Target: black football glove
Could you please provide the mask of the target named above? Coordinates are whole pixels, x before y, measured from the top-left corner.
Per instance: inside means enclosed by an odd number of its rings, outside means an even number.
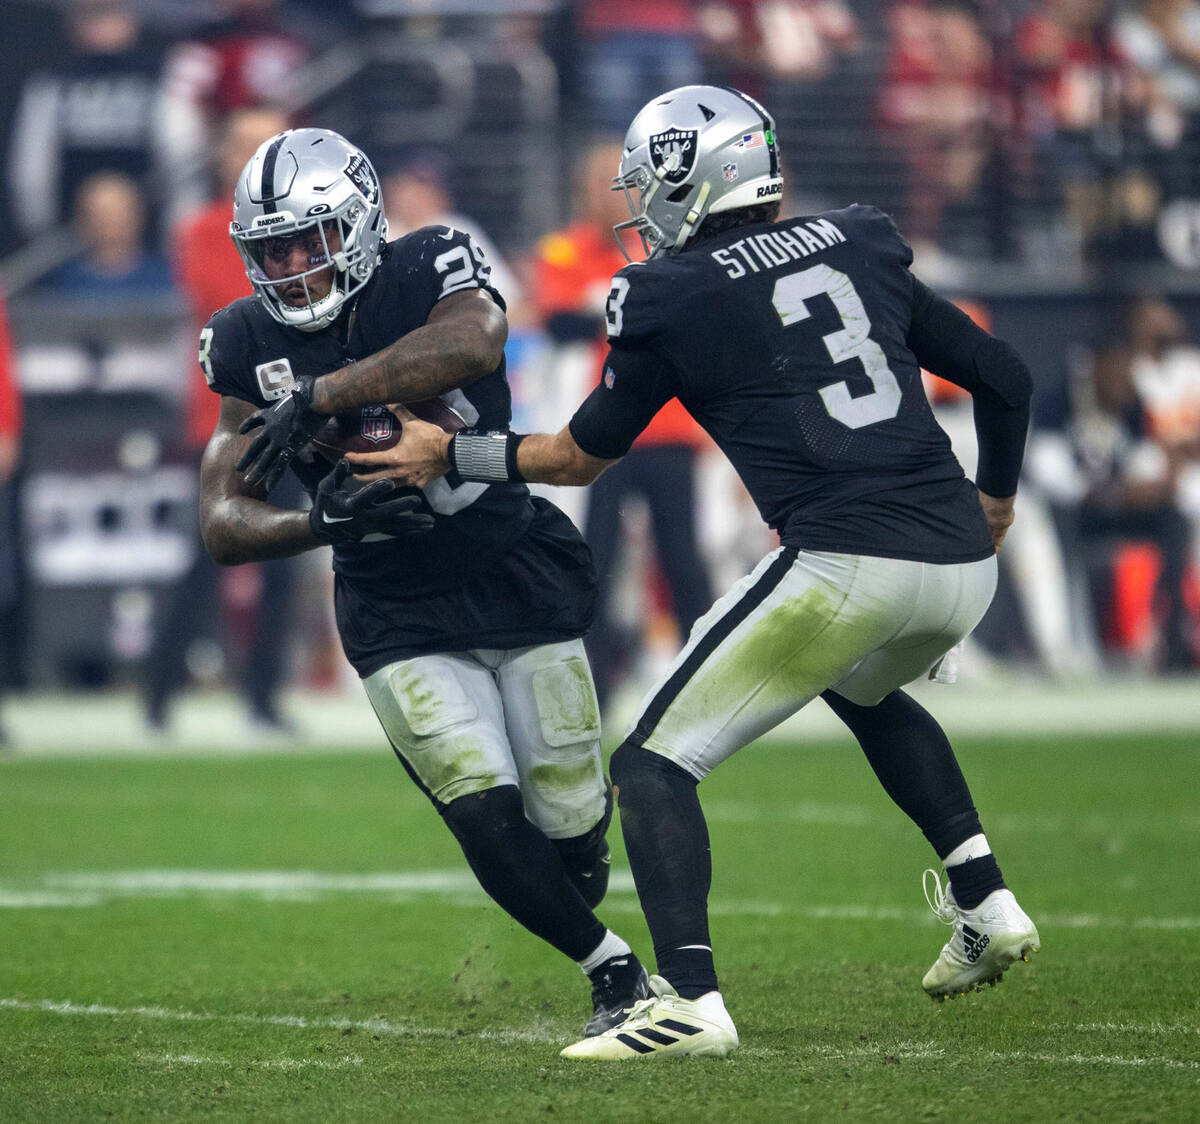
[[[260,409],[245,419],[239,427],[239,433],[246,434],[255,429],[261,430],[235,465],[248,486],[262,485],[268,492],[284,473],[292,457],[310,441],[326,418],[311,409],[314,376],[305,375],[296,379],[290,394],[273,406]]]
[[[433,515],[421,510],[422,498],[411,493],[399,495],[393,480],[379,480],[363,485],[351,479],[352,466],[343,458],[328,475],[321,480],[309,516],[310,526],[316,538],[325,543],[358,541],[369,535],[378,534],[392,537],[429,531],[434,525]]]

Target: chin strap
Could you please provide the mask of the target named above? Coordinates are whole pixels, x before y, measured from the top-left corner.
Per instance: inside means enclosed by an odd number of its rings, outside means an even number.
[[[711,192],[711,185],[709,181],[705,181],[701,187],[695,203],[689,210],[673,245],[673,249],[680,249],[694,231],[695,227],[703,216],[705,205]]]

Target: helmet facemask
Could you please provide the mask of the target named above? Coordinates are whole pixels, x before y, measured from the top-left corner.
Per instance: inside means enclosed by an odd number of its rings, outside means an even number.
[[[281,221],[249,231],[231,229],[231,236],[240,254],[253,287],[274,317],[282,323],[303,330],[314,330],[327,326],[336,316],[341,307],[370,277],[373,266],[368,267],[360,233],[368,209],[351,199],[334,215]],[[290,255],[290,246],[298,239],[309,239],[308,267],[300,272],[275,277],[269,269],[270,260],[283,261]],[[293,284],[303,287],[304,303],[291,304],[284,299],[283,293]],[[318,298],[313,295],[315,280],[331,269],[329,290]]]
[[[673,242],[649,214],[657,194],[667,192],[668,201],[672,195],[686,196],[691,193],[691,184],[673,186],[665,180],[668,170],[661,167],[653,174],[645,165],[639,164],[614,178],[612,190],[623,190],[632,218],[613,227],[619,245],[629,261],[629,255],[620,233],[630,229],[637,231],[647,258],[682,247],[704,216],[704,205],[711,189],[707,183],[701,186],[696,202],[684,216]]]

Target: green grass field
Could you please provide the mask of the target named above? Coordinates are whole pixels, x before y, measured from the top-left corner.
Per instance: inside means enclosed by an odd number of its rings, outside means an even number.
[[[918,832],[891,806],[851,744],[763,744],[738,756],[702,786],[714,848],[713,930],[726,999],[743,1041],[733,1058],[614,1064],[565,1062],[556,1051],[577,1036],[588,1011],[587,985],[576,968],[518,928],[477,892],[451,837],[384,749],[375,754],[13,759],[0,763],[0,1121],[205,1118],[264,1121],[418,1121],[1031,1120],[1200,1120],[1200,795],[1194,736],[1158,736],[961,742],[960,755],[1008,880],[1041,929],[1043,951],[994,989],[937,1007],[918,986],[946,935],[924,907],[919,875],[932,858]],[[601,915],[649,958],[648,938],[613,827],[617,872]]]

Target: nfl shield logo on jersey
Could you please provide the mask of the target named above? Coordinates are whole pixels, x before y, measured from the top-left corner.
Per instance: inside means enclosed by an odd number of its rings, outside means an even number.
[[[665,169],[664,179],[667,183],[678,184],[684,181],[691,172],[695,162],[697,146],[697,130],[691,129],[686,130],[673,128],[660,133],[652,135],[648,141],[652,161],[656,170]]]
[[[378,443],[389,439],[393,432],[394,415],[383,406],[369,406],[362,409],[360,431],[362,438],[373,443]]]

